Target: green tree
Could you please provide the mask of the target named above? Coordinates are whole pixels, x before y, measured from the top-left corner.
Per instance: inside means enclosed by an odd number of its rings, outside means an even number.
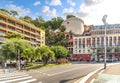
[[[40,53],[38,54],[42,56],[40,57],[42,60],[44,65],[45,65],[49,62],[47,61],[54,59],[54,52],[50,50],[51,49],[47,46],[42,46],[39,48],[37,48],[37,52],[39,52],[36,54]]]
[[[11,13],[7,10],[2,8],[0,8],[0,10],[9,14]]]
[[[65,47],[61,46],[52,46],[51,49],[55,54],[55,56],[57,59],[62,58],[66,58],[68,55],[68,51]]]
[[[33,19],[33,24],[37,27],[41,27],[39,28],[44,27],[45,20],[44,22],[44,20],[41,16],[39,17],[34,20]]]
[[[0,56],[0,65],[4,59],[4,57],[1,53]],[[1,51],[0,50],[0,52],[1,52]]]
[[[30,44],[26,41],[21,39],[15,38],[10,38],[12,39],[7,39],[5,44],[2,45],[1,50],[3,56],[7,59],[13,59],[13,60],[18,58],[18,48],[20,51],[20,55],[26,48],[27,50],[30,46]]]
[[[62,31],[60,32],[64,32],[66,29],[66,27],[62,25],[62,27],[61,25],[59,29]]]
[[[29,23],[33,24],[33,22],[32,18],[28,16],[26,16],[18,18]]]
[[[22,35],[17,33],[13,33],[11,34],[6,34],[5,38],[9,39],[14,38],[23,39],[25,37]]]
[[[11,10],[10,13],[12,16],[17,16],[18,14],[18,12],[14,10]]]
[[[26,49],[26,47],[23,47],[24,49],[21,54],[21,57],[26,59],[29,60],[30,63],[32,60],[36,60],[37,58],[35,56],[35,47],[34,47],[29,44]]]
[[[51,23],[51,29],[55,30],[59,28],[60,28],[62,21],[63,23],[63,18],[59,17],[55,18],[52,18]]]
[[[69,14],[71,15],[67,15],[66,18],[67,19],[71,18],[75,18],[76,16]]]
[[[58,18],[53,18],[50,20],[46,22],[45,23],[44,28],[45,26],[46,31],[45,29],[46,35],[45,34],[46,38],[46,45],[50,46],[55,45],[66,45],[64,43],[65,37],[64,36],[64,32],[66,28],[63,26],[61,26],[61,24],[64,20],[60,17],[56,17]],[[56,32],[56,30],[60,30],[60,32]]]

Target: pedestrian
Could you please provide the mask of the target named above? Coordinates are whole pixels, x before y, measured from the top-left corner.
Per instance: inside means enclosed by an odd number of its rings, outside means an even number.
[[[4,73],[5,73],[7,68],[7,64],[5,60],[4,65]]]
[[[25,61],[23,60],[21,60],[21,64],[22,68],[25,68]]]

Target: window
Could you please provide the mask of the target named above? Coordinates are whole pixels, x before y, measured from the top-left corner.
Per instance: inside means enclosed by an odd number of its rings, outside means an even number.
[[[5,26],[1,24],[0,23],[0,28],[5,28]]]
[[[83,50],[83,53],[85,53],[85,50]]]
[[[0,34],[5,34],[5,32],[4,31],[0,31]]]
[[[0,41],[4,41],[5,39],[6,38],[0,37]]]
[[[13,25],[15,25],[15,23],[14,22],[9,20],[8,22]]]
[[[0,17],[0,21],[1,20],[5,22],[6,21],[5,18]]]
[[[18,26],[20,28],[24,27],[23,26],[19,24],[16,24],[16,26]]]
[[[30,28],[28,27],[24,27],[26,31],[27,30],[30,31]]]
[[[15,29],[11,27],[8,27],[9,30],[14,31]]]
[[[75,53],[77,53],[77,50],[75,50]]]
[[[16,32],[21,33],[23,32],[20,30],[16,30]]]
[[[91,50],[88,50],[88,54],[90,51]]]
[[[107,52],[111,52],[111,50],[109,49],[107,49]]]
[[[85,48],[85,44],[83,44],[83,48]]]

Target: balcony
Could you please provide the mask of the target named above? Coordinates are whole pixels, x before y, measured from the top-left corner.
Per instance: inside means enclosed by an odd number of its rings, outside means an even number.
[[[25,34],[24,33],[24,37],[30,38],[32,36]]]
[[[0,23],[5,24],[7,24],[7,22],[3,20],[0,20]]]
[[[37,38],[36,41],[40,41],[41,40]]]

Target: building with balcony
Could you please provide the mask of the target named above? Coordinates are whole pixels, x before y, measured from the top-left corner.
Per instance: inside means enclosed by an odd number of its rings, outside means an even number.
[[[5,37],[6,34],[9,33],[7,34],[16,33],[24,35],[24,38],[23,39],[29,42],[33,45],[36,46],[40,46],[45,44],[45,31],[39,28],[38,28],[31,24],[21,20],[6,13],[7,12],[0,11],[0,44],[6,43],[5,42],[6,38]]]
[[[88,60],[103,61],[104,59],[104,49],[105,45],[106,45],[107,49],[106,52],[107,52],[106,56],[107,54],[107,61],[112,61],[119,60],[120,58],[120,24],[110,24],[106,26],[106,36],[107,34],[106,38],[105,37],[105,26],[103,25],[91,26],[90,30],[89,31],[90,34],[88,35],[84,34],[80,36],[74,37],[73,40],[73,58],[75,58],[83,60]],[[105,43],[105,39],[106,39],[106,44]]]

